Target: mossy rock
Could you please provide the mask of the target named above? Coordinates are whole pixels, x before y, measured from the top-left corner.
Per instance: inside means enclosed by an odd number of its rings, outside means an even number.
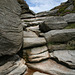
[[[75,23],[71,23],[73,24],[70,24],[66,27],[63,29],[75,29]]]

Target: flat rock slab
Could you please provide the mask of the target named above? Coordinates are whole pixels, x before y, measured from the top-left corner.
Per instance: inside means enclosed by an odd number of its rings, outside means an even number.
[[[62,65],[61,65],[50,59],[37,63],[27,63],[27,66],[31,68],[42,72],[47,73],[51,75],[75,75],[75,70],[70,69]]]
[[[23,31],[23,38],[33,38],[38,37],[36,33],[31,31]]]
[[[46,33],[44,34],[46,35],[44,35],[47,41],[47,43],[52,42],[66,42],[74,38],[75,38],[75,29],[64,29],[62,30],[53,30]]]
[[[22,59],[18,55],[15,55],[11,57],[11,56],[7,58],[5,56],[4,59],[1,60],[0,58],[0,61],[2,63],[2,65],[0,65],[0,75],[20,75],[26,72],[27,69],[27,66],[25,65],[25,61]],[[5,59],[5,60],[4,60]]]
[[[46,42],[45,38],[23,38],[23,48],[29,47],[33,47],[43,45],[47,44],[46,43]]]
[[[23,50],[23,52],[25,52],[29,55],[33,55],[40,54],[49,50],[48,49],[46,46],[41,46],[39,47],[28,49]]]
[[[57,57],[58,61],[63,62],[67,64],[69,64],[67,65],[71,68],[75,68],[75,50],[62,50],[58,51],[55,51],[51,53],[50,54],[51,57],[56,59]]]

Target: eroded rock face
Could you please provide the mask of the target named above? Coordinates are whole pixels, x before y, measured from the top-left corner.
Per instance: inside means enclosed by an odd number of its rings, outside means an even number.
[[[33,69],[38,70],[42,72],[46,73],[50,75],[75,75],[75,70],[70,69],[60,64],[59,64],[56,62],[50,59],[43,61],[39,63],[27,63],[28,67],[29,67]]]
[[[68,14],[64,16],[63,15],[64,20],[69,23],[75,23],[75,13],[70,13],[72,14]]]
[[[11,55],[17,53],[20,49],[22,45],[22,25],[21,25],[19,16],[21,12],[21,9],[17,1],[18,0],[0,0],[0,56],[5,55]]]
[[[53,30],[46,33],[44,34],[46,35],[44,35],[48,43],[51,42],[58,42],[56,43],[60,42],[63,43],[61,42],[66,42],[70,40],[75,38],[75,29],[64,29],[62,30]]]
[[[52,30],[62,29],[67,26],[67,22],[62,18],[64,17],[58,16],[55,17],[54,15],[53,17],[49,17],[46,19],[45,20],[44,24],[41,24],[40,26],[40,30],[43,30],[41,31],[46,32]]]
[[[26,72],[27,68],[26,64],[25,66],[25,61],[22,59],[17,55],[12,55],[14,56],[7,56],[6,58],[6,56],[2,59],[1,57],[0,60],[0,75],[20,75]]]

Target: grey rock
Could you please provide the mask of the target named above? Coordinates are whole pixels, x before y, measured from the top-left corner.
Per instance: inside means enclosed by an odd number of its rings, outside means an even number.
[[[68,14],[64,16],[63,15],[64,20],[69,23],[75,23],[75,13],[70,13],[72,14]]]
[[[75,50],[61,50],[59,51],[55,51],[51,53],[50,54],[51,57],[56,59],[57,57],[58,61],[63,62],[67,64],[69,64],[67,65],[71,68],[74,68],[75,70]]]
[[[37,63],[27,63],[27,66],[33,69],[41,71],[41,72],[46,73],[50,75],[75,75],[75,70],[71,69],[68,68],[60,64],[59,64],[56,62],[50,59]]]
[[[67,23],[63,18],[63,17],[58,16],[54,17],[55,16],[51,17],[47,17],[49,18],[45,19],[45,22],[39,26],[41,31],[46,32],[51,30],[62,29],[68,25]]]
[[[46,42],[45,38],[41,38],[37,37],[39,38],[23,38],[24,42],[23,40],[23,48],[29,47],[33,47],[42,45],[46,44]]]
[[[73,7],[75,6],[71,5],[69,7],[64,10],[70,10],[71,11],[75,8]]]
[[[19,57],[18,55],[8,56],[8,57],[4,57],[4,59],[0,59],[0,61],[2,63],[2,65],[0,64],[0,75],[19,75],[25,72],[26,72],[27,69],[27,66],[25,65],[25,61]],[[4,60],[5,59],[5,60]]]
[[[66,44],[58,44],[60,45],[54,44],[55,45],[51,44],[48,44],[48,47],[49,51],[58,50],[65,50],[66,48]]]
[[[42,46],[40,47],[32,48],[28,49],[24,49],[23,52],[23,56],[27,58],[26,60],[30,61],[31,62],[38,62],[42,60],[46,59],[50,57],[48,51],[48,50],[46,46]]]
[[[22,14],[21,13],[21,9],[19,3],[18,4],[17,0],[0,0],[0,56],[5,55],[11,55],[17,53],[20,49],[22,45],[22,27],[20,19],[18,15]]]
[[[29,18],[34,18],[35,16],[30,13],[26,13],[28,14],[22,14],[20,18],[22,19]]]
[[[38,37],[36,33],[31,31],[23,31],[23,37],[26,38],[33,38]]]
[[[53,10],[49,11],[51,10],[42,12],[36,14],[36,17],[40,17],[52,15],[55,15],[59,9],[54,9],[56,10]]]
[[[65,29],[61,30],[53,30],[46,33],[44,34],[46,35],[44,35],[47,41],[47,43],[55,42],[59,43],[68,42],[70,40],[75,38],[75,29]]]

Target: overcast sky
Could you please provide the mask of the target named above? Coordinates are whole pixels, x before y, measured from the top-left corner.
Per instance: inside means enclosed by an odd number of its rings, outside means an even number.
[[[66,1],[68,0],[25,0],[29,6],[31,10],[32,10],[37,13],[40,12],[49,10],[56,6],[57,6],[61,3]]]

